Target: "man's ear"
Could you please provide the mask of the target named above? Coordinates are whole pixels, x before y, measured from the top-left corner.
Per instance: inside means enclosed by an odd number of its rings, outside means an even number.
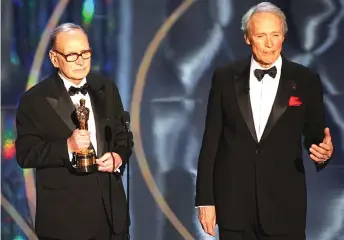
[[[246,43],[249,45],[251,45],[251,43],[248,35],[246,34],[244,34],[244,38]]]
[[[58,68],[59,66],[59,62],[58,64],[56,53],[52,50],[49,51],[49,56],[52,63],[55,68]]]

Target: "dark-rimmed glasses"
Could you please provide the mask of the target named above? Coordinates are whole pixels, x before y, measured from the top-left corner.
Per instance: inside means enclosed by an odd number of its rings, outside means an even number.
[[[64,57],[67,62],[75,62],[80,56],[85,60],[89,59],[92,55],[92,50],[90,49],[88,50],[83,51],[80,53],[73,53],[65,54],[56,50],[52,50]]]

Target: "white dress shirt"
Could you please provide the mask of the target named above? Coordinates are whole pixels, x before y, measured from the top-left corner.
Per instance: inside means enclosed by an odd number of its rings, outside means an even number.
[[[269,117],[274,101],[276,96],[280,78],[281,75],[282,59],[280,55],[279,57],[275,62],[270,68],[274,66],[277,68],[277,73],[274,79],[266,73],[260,83],[256,77],[255,78],[254,71],[256,69],[264,69],[252,57],[250,70],[249,89],[251,105],[254,123],[258,141],[260,141],[261,137],[263,133]]]
[[[96,129],[93,111],[89,94],[83,95],[83,94],[79,92],[74,95],[70,96],[72,101],[76,108],[80,106],[80,99],[84,98],[85,100],[85,105],[89,110],[88,130],[90,133],[90,140],[94,148],[96,154],[97,152],[97,146],[96,133]],[[83,79],[79,84],[79,85],[74,84],[66,79],[63,75],[59,73],[60,78],[62,79],[67,92],[71,86],[78,87],[82,87],[86,82],[86,78]],[[71,152],[70,154],[69,152],[70,156],[71,158]]]
[[[88,130],[90,133],[90,140],[94,148],[95,154],[97,154],[97,147],[96,130],[95,121],[93,111],[89,94],[83,95],[83,94],[79,92],[74,95],[70,96],[72,101],[76,108],[80,106],[80,99],[84,98],[85,100],[85,106],[90,110],[89,115],[88,126]],[[79,84],[79,85],[74,84],[66,79],[63,75],[59,73],[60,78],[62,79],[67,92],[71,86],[78,87],[82,87],[86,82],[86,78],[83,79]],[[73,153],[69,151],[69,156],[71,162],[73,158]],[[120,171],[119,167],[122,165],[122,161],[117,168],[116,167],[115,172],[120,172]]]

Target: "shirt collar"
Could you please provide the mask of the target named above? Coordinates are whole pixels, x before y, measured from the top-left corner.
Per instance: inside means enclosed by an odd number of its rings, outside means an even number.
[[[71,86],[78,87],[79,87],[83,86],[86,82],[86,78],[83,78],[81,82],[77,85],[68,80],[59,72],[58,73],[58,74],[63,81],[65,87],[67,91],[68,91]]]

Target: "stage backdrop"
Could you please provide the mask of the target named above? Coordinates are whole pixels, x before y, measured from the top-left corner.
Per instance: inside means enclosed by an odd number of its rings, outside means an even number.
[[[215,67],[236,59],[248,57],[249,50],[244,41],[240,26],[241,16],[253,5],[260,1],[250,0],[93,0],[3,0],[1,4],[1,83],[2,87],[1,122],[2,151],[1,174],[1,227],[3,240],[36,239],[34,232],[35,200],[35,172],[31,169],[22,170],[16,163],[14,141],[16,136],[15,127],[15,113],[19,95],[46,77],[53,70],[48,57],[49,33],[56,25],[65,22],[72,22],[82,25],[88,34],[94,54],[92,61],[94,70],[110,77],[117,83],[126,109],[131,112],[132,121],[131,125],[135,140],[135,152],[130,162],[131,205],[131,239],[139,240],[213,239],[204,235],[198,222],[194,202],[197,159],[204,127],[205,112],[212,73]],[[283,52],[289,59],[313,68],[320,74],[324,88],[327,119],[335,145],[335,155],[328,167],[320,173],[316,173],[313,164],[305,153],[304,161],[307,169],[308,200],[307,240],[344,240],[344,171],[343,167],[344,107],[344,84],[342,71],[344,60],[344,0],[291,0],[287,1],[273,0],[287,15],[289,30]]]

